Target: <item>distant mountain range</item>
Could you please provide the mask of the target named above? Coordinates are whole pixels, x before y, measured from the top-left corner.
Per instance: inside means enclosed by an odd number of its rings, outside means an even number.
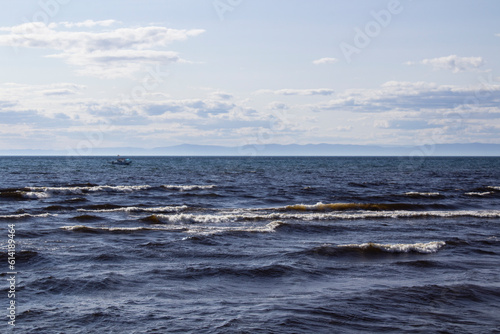
[[[317,144],[299,145],[295,144],[285,145],[276,144],[256,145],[248,145],[237,147],[231,147],[208,145],[194,145],[186,144],[148,149],[128,147],[96,148],[82,152],[74,150],[16,150],[0,149],[0,155],[53,156],[81,155],[104,156],[115,156],[119,154],[123,156],[414,156],[418,157],[425,156],[500,156],[500,144],[490,144],[472,143],[470,144],[440,144],[420,146],[387,146],[365,145]]]

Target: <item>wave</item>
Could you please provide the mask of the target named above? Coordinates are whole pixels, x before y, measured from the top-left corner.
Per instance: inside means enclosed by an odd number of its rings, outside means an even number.
[[[42,199],[50,197],[49,194],[43,192],[39,192],[32,191],[28,192],[22,192],[22,196],[25,198],[32,199]]]
[[[149,226],[127,227],[95,227],[84,225],[63,226],[59,228],[67,231],[84,232],[92,233],[115,232],[121,233],[125,232],[150,231],[174,231],[200,235],[209,235],[225,233],[238,232],[263,233],[268,233],[275,232],[276,228],[284,224],[280,221],[274,221],[262,226],[194,226],[172,225]]]
[[[243,218],[248,215],[240,215],[224,214],[220,215],[214,214],[182,214],[164,215],[163,214],[153,215],[142,219],[154,222],[183,223],[201,223],[205,224],[214,223],[226,223],[235,221]]]
[[[15,199],[21,200],[28,199],[41,199],[48,198],[49,194],[42,192],[31,191],[23,190],[15,190],[11,191],[0,191],[0,198]]]
[[[484,187],[480,187],[472,189],[470,191],[465,193],[465,195],[472,196],[482,196],[493,195],[497,194],[500,190],[500,187],[496,186],[482,186]]]
[[[107,203],[109,204],[95,204],[86,206],[81,209],[77,209],[80,210],[89,210],[87,211],[94,210],[94,211],[101,210],[108,210],[120,208],[122,207],[119,205],[111,204]]]
[[[427,260],[414,260],[410,261],[400,261],[395,263],[396,265],[413,267],[418,268],[451,268],[452,266],[453,265],[442,263],[442,262]]]
[[[91,215],[81,215],[79,216],[78,216],[71,218],[72,220],[85,221],[99,220],[103,218],[97,216]]]
[[[63,226],[59,228],[69,231],[98,233],[101,232],[128,232],[160,230],[172,230],[165,227],[146,227],[142,226],[136,227],[95,227],[83,225],[74,225],[72,226]],[[177,229],[184,229],[186,228],[181,228],[177,227]]]
[[[488,192],[469,192],[465,193],[465,195],[470,196],[479,196],[481,197],[491,195],[495,193],[490,191]]]
[[[305,253],[312,255],[335,256],[353,255],[364,256],[390,254],[405,254],[410,253],[427,254],[436,253],[447,244],[445,241],[433,241],[426,243],[398,244],[390,244],[368,243],[358,244],[336,245],[332,245],[326,244],[307,251]]]
[[[143,220],[150,221],[156,223],[200,223],[204,224],[217,223],[227,223],[239,221],[260,221],[289,220],[306,221],[329,220],[345,220],[368,219],[399,218],[418,218],[435,217],[444,218],[467,217],[490,218],[500,218],[500,210],[485,210],[469,211],[465,210],[457,211],[389,211],[350,213],[329,212],[325,213],[287,213],[277,212],[257,214],[255,208],[250,211],[238,210],[231,212],[216,214],[188,214],[184,213],[168,215],[158,214],[143,218]]]
[[[336,247],[347,249],[359,249],[364,251],[373,252],[377,252],[379,251],[391,253],[417,253],[426,254],[435,253],[441,248],[447,244],[443,241],[434,241],[426,243],[402,244],[386,244],[370,243],[356,244],[340,245]]]
[[[189,207],[185,205],[180,206],[174,206],[154,207],[150,208],[138,207],[135,206],[131,207],[117,207],[113,208],[91,209],[79,209],[76,211],[83,212],[94,212],[98,213],[113,212],[162,212],[166,213],[171,212],[178,212],[183,211],[188,209]]]
[[[149,185],[125,186],[96,185],[92,186],[80,186],[58,187],[28,187],[25,189],[35,192],[51,193],[74,194],[79,194],[91,192],[98,192],[102,191],[115,192],[130,192],[140,190],[147,190],[153,187]]]
[[[69,199],[68,199],[63,202],[72,203],[76,203],[89,201],[85,198],[81,197],[77,197]]]
[[[148,275],[152,275],[170,278],[180,280],[199,279],[209,277],[231,276],[251,278],[275,278],[285,276],[289,276],[293,274],[309,273],[309,271],[301,268],[277,263],[273,263],[268,265],[247,265],[243,264],[223,266],[223,265],[216,266],[202,265],[193,265],[187,266],[181,270],[165,269],[154,269],[145,273]]]
[[[185,191],[196,190],[212,189],[216,187],[215,185],[162,185],[163,188],[171,190]]]
[[[273,221],[263,226],[247,226],[249,227],[241,226],[201,226],[191,227],[185,232],[200,235],[209,235],[231,233],[237,232],[260,233],[270,233],[275,232],[277,228],[284,224],[283,222],[279,221]]]
[[[438,192],[406,192],[404,195],[412,197],[444,197]]]
[[[0,189],[0,198],[17,200],[34,199],[36,200],[49,198],[53,195],[58,194],[68,195],[73,194],[84,194],[96,192],[130,192],[142,190],[147,190],[154,187],[147,185],[130,186],[90,185],[86,186],[77,186],[55,187],[28,187],[12,189]]]
[[[33,218],[45,218],[53,216],[57,216],[57,214],[48,214],[50,213],[37,214],[21,213],[21,214],[1,215],[0,214],[0,219],[14,219]]]
[[[58,205],[51,205],[46,207],[42,210],[47,211],[67,211],[75,209],[73,207],[69,207]]]
[[[313,205],[300,204],[290,205],[275,209],[282,211],[344,211],[355,210],[378,211],[401,210],[408,210],[423,209],[429,207],[426,205],[413,204],[399,203],[390,203],[386,204],[382,203],[332,203],[326,204],[319,202]]]
[[[150,185],[119,185],[115,186],[109,185],[102,185],[86,184],[84,185],[58,186],[38,186],[18,188],[0,189],[0,198],[23,200],[24,199],[43,199],[51,197],[53,195],[79,195],[100,192],[104,192],[131,193],[129,192],[148,190],[158,188]],[[215,185],[162,185],[161,189],[175,190],[183,192],[185,191],[196,190],[212,189],[216,187]]]

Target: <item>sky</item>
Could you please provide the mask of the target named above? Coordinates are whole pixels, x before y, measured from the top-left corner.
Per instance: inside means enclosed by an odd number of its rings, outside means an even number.
[[[182,144],[237,146],[253,144],[295,144],[428,145],[446,143],[500,143],[500,2],[495,0],[383,0],[336,1],[328,0],[38,0],[13,1],[0,0],[3,10],[0,14],[0,149],[91,150],[95,148],[118,147],[154,148]]]

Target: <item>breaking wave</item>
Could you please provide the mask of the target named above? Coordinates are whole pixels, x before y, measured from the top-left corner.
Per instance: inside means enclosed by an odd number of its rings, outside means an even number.
[[[61,229],[69,231],[98,233],[101,232],[128,232],[156,230],[170,230],[170,229],[163,227],[106,227],[94,227],[83,225],[76,225],[72,226],[62,226]]]
[[[0,191],[0,198],[15,199],[19,200],[32,199],[41,199],[48,198],[50,194],[43,192],[34,191],[20,190],[13,190],[9,191]]]
[[[200,235],[209,235],[225,233],[238,232],[261,233],[270,233],[275,232],[277,228],[284,223],[280,221],[273,221],[263,226],[252,226],[248,227],[244,226],[201,226],[191,227],[185,232]]]
[[[469,192],[465,193],[465,195],[470,196],[486,196],[494,194],[495,193],[490,191],[488,192]]]
[[[427,254],[436,253],[447,244],[443,241],[433,241],[426,243],[396,244],[362,243],[364,244],[328,245],[330,244],[323,245],[307,251],[306,253],[311,255],[336,256],[347,256],[352,255],[365,256],[374,255],[372,256],[387,254],[404,254],[408,253]]]
[[[147,190],[153,188],[152,186],[148,185],[128,186],[91,185],[86,186],[44,187],[28,187],[13,189],[0,189],[0,198],[23,200],[24,199],[43,199],[51,197],[53,195],[60,195],[83,194],[99,192],[130,192],[142,190]]]
[[[27,187],[28,190],[35,192],[51,193],[66,194],[79,194],[91,192],[98,192],[102,191],[113,192],[129,192],[141,190],[147,190],[153,188],[149,185],[125,186],[95,185],[97,186],[81,186],[59,187]]]
[[[441,197],[442,195],[438,192],[406,192],[405,194],[406,196],[415,197]]]
[[[0,214],[0,219],[14,219],[33,218],[45,218],[53,216],[57,216],[57,214],[48,214],[50,213],[37,214],[21,213],[21,214],[1,215]]]
[[[163,185],[160,187],[156,187],[149,185],[135,185],[131,186],[121,185],[114,186],[110,185],[97,185],[90,184],[86,185],[58,186],[51,187],[49,186],[28,187],[13,189],[0,189],[0,198],[12,199],[16,199],[20,200],[25,199],[42,199],[50,197],[53,195],[78,195],[101,192],[116,193],[128,193],[136,191],[141,191],[154,189],[173,190],[184,192],[185,191],[211,189],[215,188],[215,185]]]
[[[435,241],[426,243],[402,244],[386,244],[370,243],[356,244],[340,245],[336,247],[347,249],[360,249],[364,251],[379,251],[391,253],[410,253],[412,252],[424,254],[436,253],[439,249],[446,245],[446,242],[442,241]]]
[[[326,204],[319,202],[313,205],[300,204],[290,205],[277,209],[281,211],[344,211],[355,210],[378,211],[401,210],[409,210],[422,209],[429,206],[416,204],[396,203],[390,203],[386,204],[382,203],[332,203]]]
[[[452,211],[389,211],[345,213],[334,212],[320,213],[286,213],[280,212],[264,213],[260,214],[241,210],[239,211],[216,214],[188,214],[184,213],[168,215],[161,214],[153,215],[143,219],[157,223],[201,223],[205,224],[214,223],[226,223],[238,221],[254,221],[291,220],[306,221],[329,220],[345,220],[368,219],[397,218],[416,218],[435,217],[444,218],[467,217],[492,218],[500,218],[500,210],[480,210],[474,211],[470,210]]]
[[[21,192],[21,193],[24,198],[33,199],[42,199],[50,197],[49,194],[48,194],[44,192],[36,192],[32,191],[34,192]]]
[[[83,212],[94,212],[98,213],[113,212],[162,212],[166,213],[171,212],[178,212],[187,210],[189,207],[185,205],[180,206],[174,206],[154,207],[150,208],[138,207],[135,206],[131,207],[105,208],[101,209],[79,209],[76,211]]]
[[[200,235],[210,235],[223,233],[238,232],[268,233],[275,232],[276,228],[284,224],[280,221],[274,221],[262,226],[194,226],[172,225],[150,226],[128,227],[95,227],[83,225],[62,226],[61,229],[69,231],[95,233],[113,232],[122,233],[142,231],[174,231],[183,232]]]
[[[195,190],[212,189],[216,187],[215,185],[162,185],[163,188],[171,190],[186,191]]]

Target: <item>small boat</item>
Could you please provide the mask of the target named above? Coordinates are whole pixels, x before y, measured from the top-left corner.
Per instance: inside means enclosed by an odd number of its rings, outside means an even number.
[[[130,165],[132,162],[132,160],[127,158],[118,158],[110,163],[113,163],[111,164],[124,165]]]

